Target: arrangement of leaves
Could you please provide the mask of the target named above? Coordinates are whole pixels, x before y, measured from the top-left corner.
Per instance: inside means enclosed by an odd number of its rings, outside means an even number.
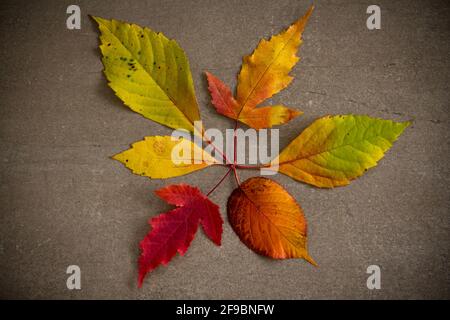
[[[328,188],[347,185],[377,163],[409,124],[374,118],[364,115],[344,115],[326,116],[315,121],[296,138],[269,163],[251,166],[238,164],[236,160],[236,138],[234,142],[235,154],[233,159],[229,159],[222,150],[218,149],[203,131],[196,130],[193,122],[201,120],[188,60],[184,52],[176,42],[161,34],[134,24],[94,17],[99,26],[104,73],[116,95],[131,109],[149,119],[174,129],[184,129],[201,137],[204,146],[210,145],[224,160],[224,165],[199,146],[184,137],[175,142],[168,136],[150,136],[134,143],[130,149],[114,156],[134,173],[156,179],[165,179],[190,173],[212,165],[228,166],[227,172],[213,188],[204,194],[196,187],[185,184],[170,185],[156,191],[157,196],[176,208],[150,219],[151,230],[140,243],[141,253],[139,260],[139,287],[146,274],[162,264],[167,264],[178,252],[181,256],[186,252],[200,223],[206,235],[216,244],[220,246],[223,222],[218,207],[208,197],[230,173],[234,175],[237,185],[228,200],[227,209],[229,223],[244,244],[257,253],[275,259],[302,258],[314,265],[317,265],[307,252],[307,225],[302,209],[293,197],[278,183],[268,178],[256,177],[240,182],[238,169],[259,169],[276,170],[295,179],[317,187]],[[289,73],[299,60],[297,52],[302,42],[302,34],[313,9],[312,5],[303,16],[284,31],[260,42],[252,54],[245,57],[238,78],[236,96],[232,94],[230,88],[211,73],[206,72],[212,103],[218,113],[234,120],[235,133],[239,123],[258,129],[281,125],[300,115],[301,112],[283,105],[260,106],[263,102],[288,86],[293,79]],[[171,158],[172,147],[184,143],[192,149],[190,164],[175,164]],[[199,153],[202,159],[194,159]]]

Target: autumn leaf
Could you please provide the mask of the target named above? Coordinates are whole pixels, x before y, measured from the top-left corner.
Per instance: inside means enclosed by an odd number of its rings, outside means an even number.
[[[234,98],[232,94],[230,89],[226,85],[213,75],[209,72],[205,72],[207,77],[208,84],[208,88],[210,92],[212,100],[212,103],[215,107],[218,113],[233,119],[237,118],[239,114],[239,107],[238,103]]]
[[[232,227],[244,244],[257,253],[276,259],[302,258],[314,265],[317,265],[309,255],[306,248],[307,236],[307,228],[306,221],[301,208],[292,196],[280,185],[274,181],[263,177],[255,177],[247,180],[234,190],[228,200],[227,208],[229,221]]]
[[[161,33],[157,33],[147,28],[143,28],[135,24],[130,24],[115,20],[108,20],[98,17],[93,17],[98,24],[101,33],[100,37],[101,43],[100,47],[103,57],[104,72],[109,82],[109,85],[123,102],[134,111],[151,120],[175,129],[184,129],[194,132],[194,121],[200,120],[200,116],[188,60],[184,52],[176,42],[167,38]]]
[[[164,179],[184,175],[204,168],[210,165],[216,164],[217,160],[191,141],[183,138],[178,139],[168,136],[151,136],[145,138],[143,141],[135,142],[130,149],[116,155],[112,158],[121,162],[136,174],[157,179]],[[175,159],[172,153],[175,153]]]
[[[220,246],[221,242],[222,229],[223,221],[220,215],[219,207],[202,194],[198,188],[183,184],[171,185],[158,190],[155,192],[160,198],[177,207],[171,211],[159,215],[150,219],[149,223],[152,229],[140,243],[141,253],[139,260],[139,276],[138,280],[139,288],[142,284],[145,276],[161,264],[165,265],[174,257],[177,251],[180,255],[184,255],[195,235],[199,223],[201,224],[205,233],[216,245]]]
[[[287,87],[293,79],[289,73],[299,60],[296,54],[302,42],[301,37],[307,22],[313,10],[312,5],[305,15],[280,34],[272,36],[270,40],[263,39],[251,55],[244,57],[242,67],[238,77],[237,94],[236,99],[232,95],[231,90],[216,77],[207,72],[208,87],[212,97],[212,102],[218,113],[246,124],[254,129],[269,128],[275,125],[284,124],[302,113],[282,105],[257,107],[261,103]]]
[[[202,136],[202,142],[207,144],[225,159],[228,170],[204,196],[198,188],[184,184],[171,185],[155,191],[159,197],[176,208],[150,219],[151,230],[140,243],[139,272],[138,285],[142,285],[145,276],[161,264],[165,265],[178,253],[184,255],[191,243],[200,223],[206,235],[216,244],[220,246],[223,222],[217,205],[207,198],[232,172],[238,185],[228,199],[227,211],[230,224],[243,243],[259,254],[276,259],[301,258],[316,266],[307,249],[307,225],[302,209],[293,197],[279,184],[267,178],[255,177],[241,183],[236,169],[265,169],[278,171],[298,180],[319,187],[332,187],[346,185],[375,165],[409,124],[355,115],[327,116],[316,120],[295,139],[270,163],[260,166],[246,166],[236,164],[237,148],[234,142],[234,163],[194,124],[200,117],[188,60],[184,52],[177,43],[161,34],[134,24],[94,17],[99,26],[104,73],[117,96],[131,109],[149,119],[175,129],[184,129]],[[212,102],[218,113],[257,129],[283,124],[302,113],[282,105],[261,105],[268,99],[287,87],[294,80],[289,74],[299,60],[297,53],[302,41],[302,35],[313,9],[312,5],[305,15],[284,31],[260,42],[252,54],[244,57],[235,97],[227,85],[210,73],[206,72]],[[113,156],[136,174],[161,179],[188,174],[219,162],[199,145],[187,139],[167,136],[151,136],[132,144],[132,148]]]
[[[360,176],[370,168],[376,166],[378,161],[383,158],[385,152],[389,149],[405,128],[409,126],[410,122],[397,123],[393,121],[374,118],[363,115],[339,115],[335,116],[326,116],[315,121],[287,146],[271,164],[271,168],[287,175],[297,180],[319,187],[329,188],[346,185],[352,180]]]

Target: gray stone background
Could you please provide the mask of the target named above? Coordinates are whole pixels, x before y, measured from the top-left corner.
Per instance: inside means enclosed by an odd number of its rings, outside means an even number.
[[[295,82],[272,100],[303,110],[305,114],[279,129],[282,148],[317,117],[327,114],[358,113],[389,119],[414,121],[378,166],[348,186],[331,190],[316,189],[281,175],[275,177],[301,203],[309,224],[309,251],[320,266],[316,269],[302,260],[274,261],[258,256],[244,246],[226,222],[224,226],[223,245],[218,249],[199,231],[185,257],[177,257],[166,267],[161,267],[148,276],[142,289],[136,287],[138,244],[149,229],[147,219],[170,208],[153,195],[152,191],[170,183],[189,182],[207,191],[224,172],[224,168],[211,167],[191,175],[169,180],[152,180],[134,175],[109,157],[147,135],[170,134],[170,130],[131,112],[116,98],[104,79],[98,46],[98,33],[88,14],[124,20],[147,26],[177,40],[188,55],[203,119],[208,127],[227,128],[233,125],[229,120],[216,114],[210,104],[203,70],[211,71],[234,87],[243,56],[251,52],[261,38],[279,32],[304,13],[310,1],[288,0],[266,1],[1,1],[0,6],[0,209],[0,298],[56,298],[69,299],[92,298],[259,298],[270,299],[351,298],[374,299],[411,298],[449,298],[449,73],[450,6],[447,1],[316,1],[316,9],[304,34],[305,41],[301,51],[302,60],[292,72]],[[66,267],[71,264],[80,265],[82,272],[82,291],[69,291],[66,287]],[[370,31],[366,28],[366,7],[376,3],[382,8],[382,30]],[[366,287],[366,268],[373,263],[382,268],[382,290],[369,291]],[[66,7],[78,3],[82,12],[82,30],[66,30]],[[230,177],[211,198],[220,205],[224,218],[227,197],[236,185]],[[243,179],[256,173],[242,171]]]

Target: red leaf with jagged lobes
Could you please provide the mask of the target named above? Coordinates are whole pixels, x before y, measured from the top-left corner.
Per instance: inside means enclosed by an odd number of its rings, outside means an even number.
[[[156,191],[157,195],[168,203],[176,206],[177,208],[150,219],[149,223],[152,229],[140,243],[141,253],[139,260],[139,273],[138,284],[141,288],[145,275],[153,270],[161,264],[165,265],[174,257],[177,251],[180,255],[184,255],[195,235],[200,222],[206,235],[216,244],[220,246],[221,242],[222,229],[223,221],[220,215],[219,207],[202,194],[198,188],[185,184],[179,184],[165,187]]]

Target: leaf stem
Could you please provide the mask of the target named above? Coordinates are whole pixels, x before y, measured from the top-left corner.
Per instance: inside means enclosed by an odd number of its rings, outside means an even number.
[[[202,136],[203,140],[208,144],[212,146],[215,151],[221,155],[226,164],[227,165],[231,165],[232,163],[227,157],[224,153],[224,152],[214,145],[212,141],[208,138],[204,132],[203,131]]]
[[[240,186],[240,181],[239,176],[236,169],[237,165],[237,138],[236,131],[238,127],[238,121],[236,118],[235,123],[235,124],[233,132],[233,147],[234,155],[233,164],[231,167],[233,170],[234,176],[236,181],[238,185],[239,188]]]
[[[238,187],[240,187],[240,179],[236,169],[236,166],[234,165],[232,165],[231,168],[233,170],[235,179],[237,184],[238,184]]]
[[[215,191],[218,186],[222,183],[232,170],[232,169],[231,165],[230,167],[226,173],[219,181],[206,195],[208,197],[211,193]]]
[[[236,169],[249,169],[258,170],[258,169],[270,167],[271,166],[267,164],[255,165],[239,165],[237,164],[235,165]]]

